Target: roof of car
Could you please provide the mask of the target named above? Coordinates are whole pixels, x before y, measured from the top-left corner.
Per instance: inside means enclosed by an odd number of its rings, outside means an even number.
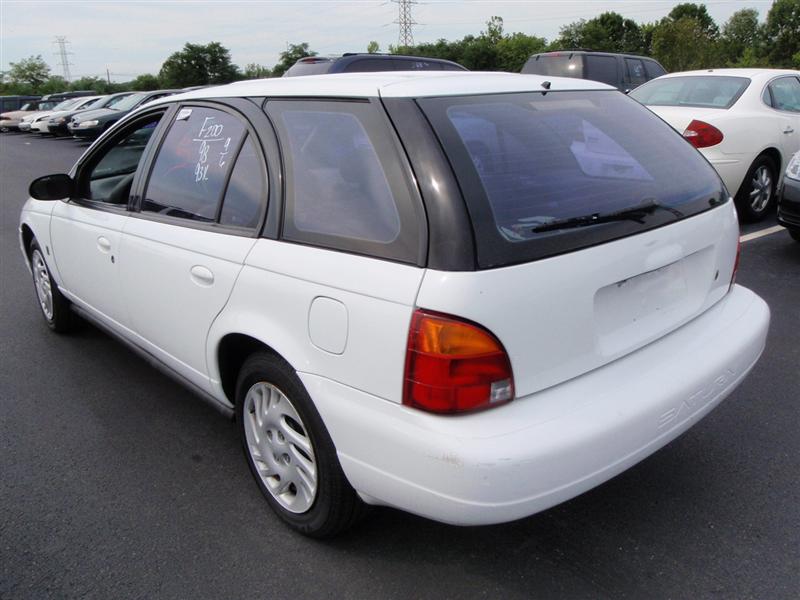
[[[274,96],[335,97],[425,97],[533,91],[596,90],[611,90],[616,88],[598,82],[581,79],[507,73],[450,71],[442,72],[410,71],[334,74],[242,81],[222,86],[202,89],[180,94],[158,100],[150,105],[183,100],[222,97]],[[549,89],[542,86],[546,82],[550,82]]]
[[[781,75],[800,75],[800,71],[783,69],[749,68],[723,68],[719,69],[709,69],[669,73],[662,76],[658,79],[680,76],[725,76],[744,77],[752,79],[759,78],[770,78]]]

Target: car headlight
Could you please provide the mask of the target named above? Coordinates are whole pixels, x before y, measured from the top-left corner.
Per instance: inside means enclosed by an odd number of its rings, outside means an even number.
[[[49,122],[54,123],[58,124],[63,123],[67,120],[66,119],[65,117],[60,117],[58,118],[49,120],[51,121]]]
[[[785,176],[791,179],[800,181],[800,151],[793,156],[788,165],[785,174]]]
[[[96,126],[100,123],[99,122],[98,120],[87,120],[89,121],[85,121],[79,122],[77,126],[80,128],[87,128]]]

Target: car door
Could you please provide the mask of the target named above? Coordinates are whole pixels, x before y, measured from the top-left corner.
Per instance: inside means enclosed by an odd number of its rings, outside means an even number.
[[[119,288],[118,269],[123,258],[120,252],[121,231],[129,216],[128,205],[131,187],[166,109],[158,109],[147,113],[129,123],[114,135],[84,156],[76,167],[74,174],[76,193],[69,201],[57,203],[52,212],[50,232],[55,261],[67,296],[115,329],[124,329],[127,322]]]
[[[265,161],[256,130],[244,116],[229,106],[196,103],[182,106],[172,117],[162,143],[155,156],[135,214],[125,225],[120,246],[126,259],[120,266],[121,290],[137,341],[168,366],[194,384],[207,390],[206,337],[213,320],[225,305],[246,257],[255,242],[261,220],[266,210],[267,184]],[[240,108],[248,104],[255,110],[253,103],[240,101]]]
[[[779,133],[775,132],[779,138],[778,142],[781,146],[782,154],[786,163],[795,152],[800,151],[800,79],[795,76],[784,76],[772,80],[768,85],[763,97],[764,101],[775,111],[779,114]]]

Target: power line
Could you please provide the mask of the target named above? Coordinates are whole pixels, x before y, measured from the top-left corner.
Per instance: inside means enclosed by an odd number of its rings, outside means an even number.
[[[62,68],[64,79],[69,83],[71,79],[70,68],[71,63],[69,62],[68,55],[73,53],[67,51],[66,46],[69,42],[65,36],[56,36],[53,43],[58,45],[58,52],[54,53],[60,58],[60,65]]]
[[[411,13],[411,5],[417,4],[417,0],[391,0],[398,4],[398,20],[394,22],[399,25],[399,36],[398,41],[400,47],[410,47],[414,45],[412,28],[416,23],[413,19]]]

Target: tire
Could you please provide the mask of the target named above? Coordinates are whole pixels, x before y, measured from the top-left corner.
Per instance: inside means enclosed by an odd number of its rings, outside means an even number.
[[[43,317],[49,328],[59,333],[69,332],[74,326],[75,317],[70,308],[70,303],[60,292],[49,271],[41,249],[37,241],[33,240],[30,245],[29,254],[33,279],[35,296]]]
[[[800,243],[800,229],[790,229],[789,232],[791,236],[796,242]]]
[[[774,204],[776,196],[776,187],[778,178],[776,165],[769,156],[763,155],[757,158],[751,166],[735,198],[738,214],[743,221],[750,222],[757,222],[764,219]]]
[[[344,531],[354,524],[364,512],[365,506],[346,479],[339,463],[333,443],[308,394],[293,369],[279,357],[266,352],[258,352],[249,357],[240,370],[236,390],[236,418],[245,456],[253,476],[273,511],[290,527],[307,536],[318,538],[331,537]]]

